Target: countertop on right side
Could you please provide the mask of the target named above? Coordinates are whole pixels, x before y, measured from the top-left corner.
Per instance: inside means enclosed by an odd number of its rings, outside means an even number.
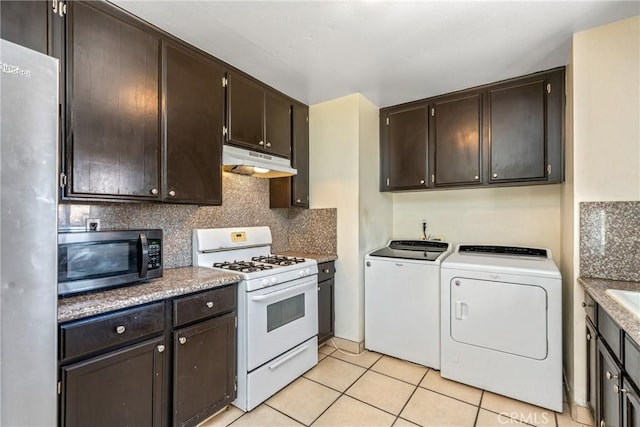
[[[578,281],[584,288],[607,313],[636,343],[640,344],[640,321],[636,318],[620,304],[605,292],[609,289],[614,289],[640,291],[640,282],[614,280],[594,278],[579,277]]]

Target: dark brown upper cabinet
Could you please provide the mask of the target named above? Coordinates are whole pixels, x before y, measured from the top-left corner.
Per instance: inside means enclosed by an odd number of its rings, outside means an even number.
[[[292,177],[274,178],[269,180],[270,188],[270,208],[283,208],[294,207],[309,208],[309,202],[309,107],[303,104],[294,103],[293,108],[293,131],[292,154],[292,165],[297,171],[297,175]]]
[[[558,183],[564,181],[564,67],[393,107],[383,108],[380,113],[381,129],[380,145],[381,155],[381,191],[484,186],[505,186]],[[416,185],[416,179],[422,181],[430,169],[431,173],[429,185]],[[418,147],[428,151],[429,161],[428,165]],[[429,110],[428,127],[422,114]]]
[[[2,0],[0,3],[0,37],[5,40],[15,43],[39,52],[45,54],[49,54],[49,29],[51,22],[51,15],[53,12],[51,8],[51,2],[42,0],[34,1],[12,1]]]
[[[102,2],[69,2],[67,6],[66,35],[66,82],[67,96],[65,173],[67,182],[63,195],[70,198],[97,199],[157,200],[161,197],[159,168],[160,162],[160,108],[160,36],[130,17]]]
[[[288,99],[254,80],[237,73],[229,73],[227,83],[227,142],[234,145],[238,145],[249,149],[268,153],[287,158],[291,157],[292,124],[291,111],[292,104]]]
[[[381,166],[380,183],[381,191],[408,189],[423,189],[428,187],[428,118],[429,108],[426,103],[415,104],[389,108],[381,110],[380,117]]]
[[[496,183],[514,181],[521,182],[540,181],[552,183],[563,181],[562,149],[563,141],[564,68],[550,73],[540,73],[536,75],[500,84],[488,90],[488,129],[490,137],[489,160],[489,183]]]
[[[435,186],[475,185],[481,183],[482,111],[482,96],[479,92],[461,97],[446,98],[435,101],[431,108],[430,125],[431,134],[429,138],[433,141],[432,160],[432,171],[431,182]]]
[[[223,85],[224,71],[221,65],[196,52],[181,46],[165,43],[164,50],[164,119],[165,167],[163,191],[163,199],[168,202],[217,205],[222,203],[221,163],[224,111],[224,90]]]

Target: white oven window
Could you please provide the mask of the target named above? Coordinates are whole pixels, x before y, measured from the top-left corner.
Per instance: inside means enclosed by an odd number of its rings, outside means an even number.
[[[286,299],[267,305],[267,332],[270,332],[296,320],[303,318],[305,315],[305,294],[303,293]]]

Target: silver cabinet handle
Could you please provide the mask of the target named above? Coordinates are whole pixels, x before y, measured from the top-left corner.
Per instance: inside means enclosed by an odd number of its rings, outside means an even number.
[[[420,184],[424,184],[425,182],[425,180],[420,180]]]
[[[259,145],[263,146],[264,145],[264,141],[259,141],[258,144]]]
[[[618,377],[617,375],[613,375],[611,372],[607,371],[606,374],[606,378],[609,380],[613,379],[617,379]]]
[[[301,199],[296,199],[296,203],[301,203]]]
[[[475,177],[474,175],[474,180],[478,180],[479,178],[479,177],[477,174]]]
[[[150,194],[155,195],[159,194],[158,193],[158,189],[154,188],[150,190]]]
[[[323,269],[324,273],[328,273],[331,271],[328,269],[324,269],[324,271]]]
[[[592,338],[590,333],[588,333],[586,334],[586,338],[589,342],[591,339]]]
[[[271,143],[267,142],[266,145],[266,147],[271,147]]]
[[[187,338],[185,337],[180,337],[179,339],[179,343],[181,344],[185,344],[187,342]]]
[[[116,327],[115,330],[117,334],[122,334],[124,333],[126,329],[125,326],[121,325],[120,325]]]
[[[623,388],[621,388],[616,384],[614,384],[613,388],[615,393],[617,394],[620,393],[626,393],[629,391]]]
[[[206,306],[209,308],[213,308],[213,304],[214,306],[213,302],[210,301],[206,303]]]
[[[495,178],[499,177],[498,176],[498,174],[497,173],[493,173],[492,177]]]
[[[170,190],[168,193],[169,196],[174,197],[176,194],[174,190]]]
[[[606,424],[604,420],[601,420],[600,423],[600,427],[606,427]]]
[[[157,348],[158,352],[162,353],[165,349],[165,346],[163,345],[158,345]]]

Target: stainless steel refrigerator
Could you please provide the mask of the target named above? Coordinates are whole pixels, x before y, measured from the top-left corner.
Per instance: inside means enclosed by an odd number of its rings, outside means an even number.
[[[0,426],[53,426],[57,424],[56,327],[57,295],[57,198],[58,60],[0,39],[0,240]]]

